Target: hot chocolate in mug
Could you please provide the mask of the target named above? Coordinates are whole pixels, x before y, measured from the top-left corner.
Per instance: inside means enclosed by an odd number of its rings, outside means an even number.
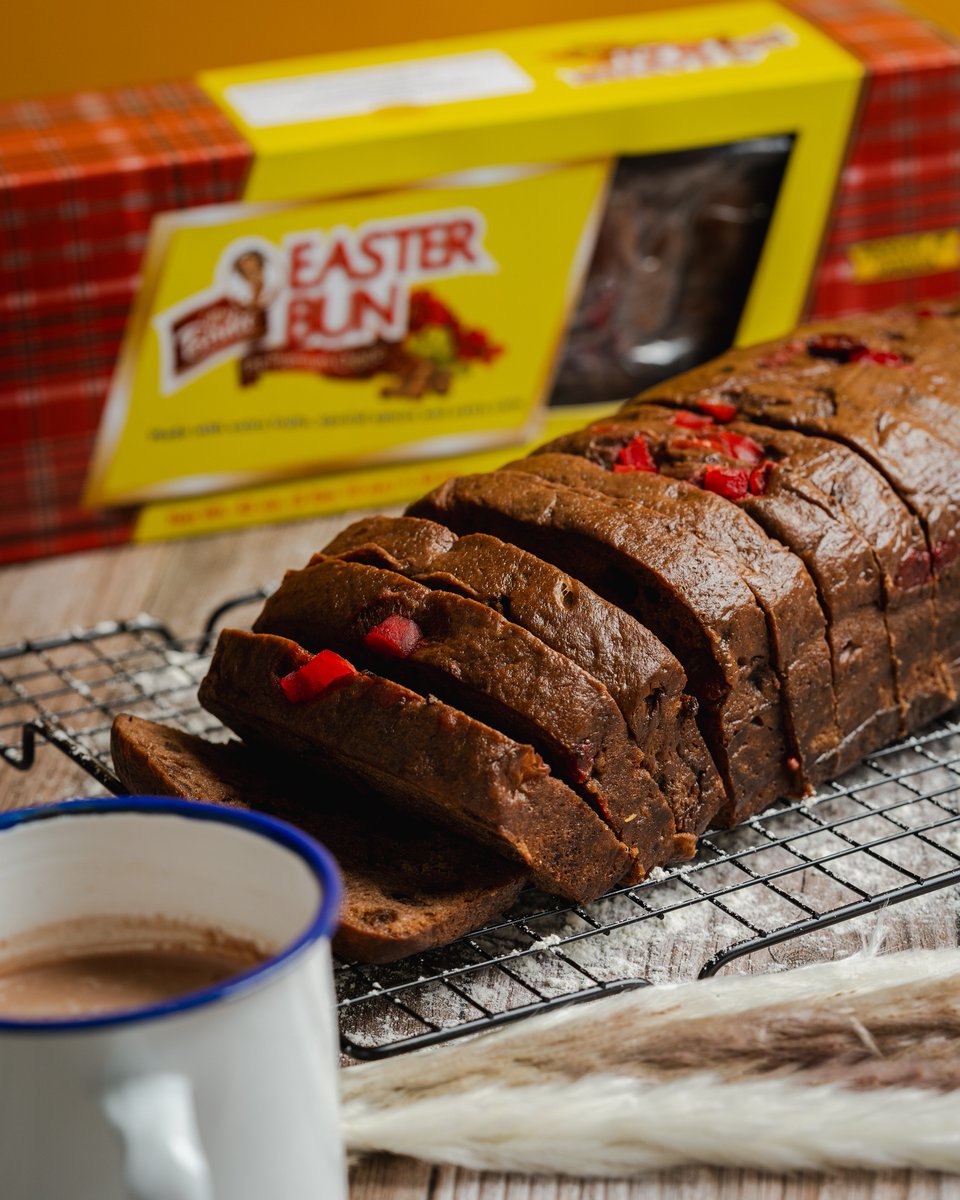
[[[39,1017],[0,1012],[0,1197],[17,1200],[346,1200],[345,1168],[338,1124],[336,1023],[329,941],[336,919],[341,882],[324,848],[290,825],[259,814],[165,798],[86,799],[0,815],[0,975],[31,940],[48,943],[94,923],[216,931],[224,945],[259,946],[261,951],[224,980],[136,1007]]]

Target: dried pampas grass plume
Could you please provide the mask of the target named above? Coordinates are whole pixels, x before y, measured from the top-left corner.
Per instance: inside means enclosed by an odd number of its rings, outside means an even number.
[[[960,950],[937,950],[853,958],[777,974],[652,987],[530,1019],[470,1042],[343,1071],[343,1120],[347,1145],[354,1154],[381,1150],[480,1169],[619,1177],[688,1163],[776,1170],[911,1167],[960,1172]]]

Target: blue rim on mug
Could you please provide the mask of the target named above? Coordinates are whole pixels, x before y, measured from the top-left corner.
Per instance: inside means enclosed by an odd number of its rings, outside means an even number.
[[[122,796],[73,799],[50,805],[22,809],[0,814],[0,832],[26,823],[65,815],[127,812],[172,815],[233,825],[263,836],[297,854],[317,878],[321,892],[320,906],[308,927],[282,951],[249,970],[211,986],[159,1004],[74,1019],[20,1020],[0,1017],[0,1032],[73,1032],[150,1020],[191,1010],[248,991],[319,939],[331,936],[335,928],[342,894],[341,876],[332,855],[314,839],[286,821],[253,811],[161,796]]]

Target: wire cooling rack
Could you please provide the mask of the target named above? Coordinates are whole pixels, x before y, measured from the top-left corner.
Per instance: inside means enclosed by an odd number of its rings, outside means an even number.
[[[456,1037],[564,1004],[691,972],[691,964],[677,965],[684,945],[697,947],[691,973],[709,976],[734,959],[960,882],[960,715],[955,715],[875,755],[812,800],[772,808],[733,830],[705,836],[696,860],[586,905],[571,905],[528,891],[508,916],[450,945],[388,966],[335,964],[343,1052],[370,1060]],[[0,754],[13,768],[44,770],[58,761],[51,748],[59,749],[107,791],[123,792],[109,765],[109,730],[116,713],[129,712],[205,734],[220,728],[197,704],[196,687],[207,668],[211,638],[227,613],[237,625],[243,608],[267,595],[262,591],[232,600],[213,613],[201,638],[183,642],[152,617],[106,623],[0,649]]]

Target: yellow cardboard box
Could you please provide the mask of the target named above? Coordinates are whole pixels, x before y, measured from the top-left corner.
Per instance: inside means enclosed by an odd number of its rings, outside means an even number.
[[[700,159],[773,145],[781,160],[743,297],[730,303],[735,338],[745,342],[779,334],[798,319],[816,260],[854,115],[863,68],[850,53],[794,13],[776,3],[750,2],[600,21],[205,73],[199,83],[253,148],[252,164],[240,203],[181,209],[154,220],[140,289],[112,387],[88,481],[86,503],[99,506],[161,501],[141,514],[137,536],[151,538],[264,518],[247,492],[219,504],[187,498],[250,487],[285,515],[307,515],[353,496],[345,470],[393,480],[379,499],[405,499],[457,464],[449,455],[513,456],[542,430],[572,322],[584,324],[584,296],[602,239],[615,268],[617,227],[605,233],[626,166],[680,162],[695,193]],[[655,337],[645,345],[646,362],[668,364],[674,340]],[[323,471],[329,481],[305,491],[300,480]],[[602,287],[590,301],[602,315]],[[552,425],[570,422],[556,409]]]

